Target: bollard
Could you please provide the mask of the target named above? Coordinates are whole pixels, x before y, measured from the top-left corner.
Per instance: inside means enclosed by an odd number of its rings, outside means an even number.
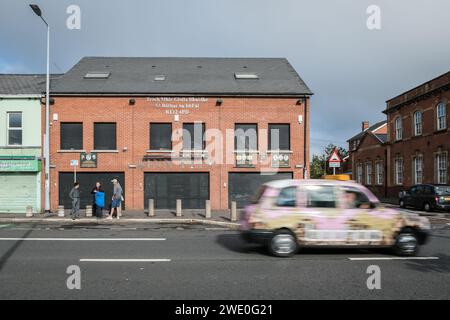
[[[152,217],[155,216],[154,207],[154,199],[149,199],[148,202],[148,209],[149,211],[148,216]]]
[[[64,207],[65,206],[62,205],[58,206],[58,217],[64,217],[65,215],[64,211]]]
[[[26,217],[33,217],[33,207],[31,206],[27,206],[26,209]]]
[[[177,217],[181,217],[182,215],[182,204],[181,199],[177,199],[176,202],[176,215]]]
[[[237,208],[236,201],[232,201],[231,204],[231,215],[230,219],[233,223],[234,222],[237,220]]]
[[[92,217],[92,210],[93,210],[91,205],[87,205],[86,208],[86,217]]]
[[[205,218],[207,219],[211,218],[211,205],[210,200],[205,200]]]

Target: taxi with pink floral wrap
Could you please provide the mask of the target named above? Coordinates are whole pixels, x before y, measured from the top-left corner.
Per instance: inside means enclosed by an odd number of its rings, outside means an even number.
[[[351,181],[311,180],[280,180],[267,183],[261,186],[254,197],[252,204],[246,207],[240,228],[246,241],[267,245],[270,253],[276,256],[285,257],[293,255],[300,247],[319,246],[352,247],[370,248],[375,247],[391,247],[398,255],[416,255],[419,245],[425,244],[429,237],[430,225],[428,219],[415,214],[405,213],[382,206],[376,196],[363,186]]]

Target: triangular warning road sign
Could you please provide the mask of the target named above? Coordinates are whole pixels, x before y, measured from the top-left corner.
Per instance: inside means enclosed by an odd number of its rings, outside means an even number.
[[[339,156],[337,149],[335,148],[332,153],[328,160],[328,162],[341,162],[341,158]]]

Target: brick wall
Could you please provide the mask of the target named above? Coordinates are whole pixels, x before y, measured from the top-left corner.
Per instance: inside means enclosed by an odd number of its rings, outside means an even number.
[[[254,168],[236,168],[234,164],[210,165],[206,163],[190,165],[176,165],[169,161],[156,161],[141,162],[149,147],[149,123],[154,122],[172,122],[172,130],[181,129],[184,122],[205,122],[206,130],[215,128],[223,132],[227,129],[234,130],[235,123],[258,123],[258,129],[268,129],[268,123],[290,123],[290,135],[292,155],[289,168],[280,168],[279,171],[294,172],[294,178],[303,178],[303,169],[294,166],[304,164],[304,124],[308,124],[306,166],[309,173],[309,110],[305,119],[305,104],[297,105],[297,98],[220,98],[224,101],[220,106],[216,106],[216,98],[210,96],[206,102],[199,102],[199,107],[191,109],[189,114],[180,114],[178,122],[174,121],[174,114],[166,114],[166,108],[157,107],[157,103],[144,97],[134,97],[136,105],[129,105],[129,97],[54,97],[55,103],[50,106],[51,120],[56,112],[59,121],[52,122],[50,140],[51,166],[51,206],[54,211],[58,205],[58,180],[59,172],[71,172],[70,159],[79,159],[80,153],[60,152],[60,122],[83,122],[83,149],[89,152],[94,149],[93,132],[94,122],[117,122],[117,153],[98,153],[98,167],[94,169],[79,168],[77,172],[125,172],[125,187],[127,209],[143,209],[144,197],[144,172],[209,172],[212,209],[228,209],[228,188],[224,186],[228,179],[228,172],[259,171],[263,168],[259,164]],[[258,135],[259,151],[267,151],[267,137]],[[298,123],[298,115],[303,115],[303,124]],[[234,158],[234,153],[228,152],[224,157]],[[129,165],[137,165],[137,168],[130,168]],[[310,109],[308,101],[306,107]]]
[[[450,156],[450,90],[435,91],[424,96],[414,96],[415,99],[408,103],[405,99],[401,99],[402,105],[398,107],[392,105],[394,98],[387,106],[391,108],[387,110],[388,120],[387,128],[388,144],[382,145],[367,133],[365,137],[357,151],[351,153],[353,177],[356,181],[357,174],[357,163],[373,162],[383,157],[386,151],[386,168],[387,179],[383,180],[383,186],[367,185],[371,190],[379,196],[397,197],[399,191],[407,189],[414,185],[413,158],[418,155],[423,155],[423,183],[436,183],[436,173],[435,158],[436,152],[446,152]],[[437,131],[436,106],[442,102],[446,108],[446,129]],[[395,158],[403,158],[403,184],[396,184],[395,177]],[[414,130],[414,114],[417,110],[422,112],[422,134],[416,136]],[[398,116],[402,119],[402,139],[396,142],[395,129],[395,120]],[[450,170],[447,162],[447,184],[450,184]],[[363,184],[366,184],[365,177],[365,166],[363,166]],[[375,164],[372,170],[375,174]],[[419,89],[413,92],[421,92]]]

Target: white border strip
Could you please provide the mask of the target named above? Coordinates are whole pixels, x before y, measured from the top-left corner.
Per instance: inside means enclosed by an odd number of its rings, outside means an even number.
[[[352,261],[367,261],[386,260],[437,260],[440,258],[438,257],[366,257],[362,258],[358,257],[349,257],[348,259]]]
[[[169,262],[172,260],[170,259],[81,259],[78,261],[83,262]]]
[[[167,239],[165,238],[0,238],[0,241],[164,241]]]

